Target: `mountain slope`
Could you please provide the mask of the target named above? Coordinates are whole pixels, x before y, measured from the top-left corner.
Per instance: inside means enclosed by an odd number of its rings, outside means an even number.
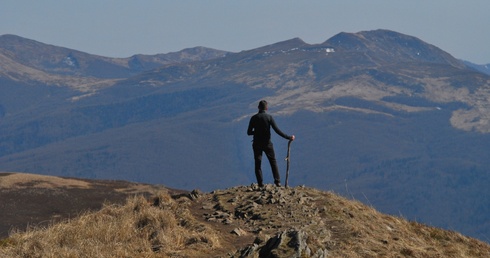
[[[14,234],[0,242],[0,254],[10,257],[20,257],[33,255],[68,257],[102,256],[189,257],[393,257],[401,256],[416,257],[487,257],[490,253],[490,245],[453,232],[426,226],[416,222],[409,222],[401,218],[382,214],[363,204],[340,197],[332,193],[304,187],[280,188],[268,185],[263,189],[241,186],[203,194],[197,191],[188,194],[170,195],[163,191],[150,200],[139,197],[130,198],[125,205],[107,205],[97,212],[84,214],[67,222],[55,224],[45,229],[30,230],[26,233]]]
[[[55,221],[61,221],[81,214],[85,212],[99,210],[104,203],[121,204],[130,196],[139,195],[149,196],[165,188],[154,185],[139,184],[125,181],[105,180],[91,180],[72,178],[67,178],[21,173],[0,173],[0,207],[2,211],[0,215],[0,238],[5,238],[11,233],[16,231],[23,232],[32,227],[44,227]],[[168,188],[172,192],[176,192]]]
[[[101,88],[82,98],[73,98],[65,87],[47,88],[60,97],[46,97],[33,108],[16,113],[6,104],[0,124],[0,169],[79,177],[131,180],[150,183],[165,183],[175,188],[212,190],[254,182],[251,140],[245,133],[249,117],[255,112],[258,101],[265,98],[270,104],[270,110],[282,131],[298,136],[292,146],[290,183],[331,190],[369,203],[383,212],[405,216],[431,225],[454,229],[487,241],[490,230],[488,190],[490,162],[487,156],[490,124],[488,111],[490,77],[467,67],[444,51],[413,37],[385,30],[355,33],[341,33],[321,44],[309,45],[298,38],[209,60],[168,64]],[[281,161],[286,151],[286,142],[274,135],[273,139],[281,171],[285,171],[285,162]],[[272,180],[266,164],[263,164],[265,180]]]

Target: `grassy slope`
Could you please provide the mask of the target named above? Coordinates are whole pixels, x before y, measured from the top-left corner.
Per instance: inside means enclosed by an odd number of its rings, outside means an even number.
[[[197,193],[176,195],[160,192],[155,197],[148,199],[136,196],[128,199],[125,205],[106,204],[100,211],[85,214],[65,222],[54,224],[47,228],[32,229],[25,233],[14,234],[0,242],[0,256],[15,257],[197,257],[207,256],[211,257],[240,256],[239,250],[255,242],[261,249],[270,237],[292,228],[305,232],[307,237],[306,242],[313,254],[323,248],[332,257],[488,257],[490,253],[490,246],[477,240],[469,238],[457,233],[426,226],[415,222],[410,222],[398,217],[385,215],[356,201],[347,200],[332,193],[301,187],[278,189],[268,184],[265,189],[260,190],[245,186],[219,190],[204,194]],[[287,246],[278,248],[293,248]]]

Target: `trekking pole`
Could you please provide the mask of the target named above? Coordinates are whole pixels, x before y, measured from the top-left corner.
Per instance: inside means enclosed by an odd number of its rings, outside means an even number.
[[[287,153],[287,157],[285,159],[287,162],[286,177],[285,182],[285,186],[287,189],[288,185],[289,170],[290,164],[290,147],[292,140],[289,140],[288,145]]]

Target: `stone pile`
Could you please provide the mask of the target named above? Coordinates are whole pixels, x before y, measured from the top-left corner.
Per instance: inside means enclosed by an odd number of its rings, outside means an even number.
[[[226,225],[237,226],[230,233],[240,236],[254,234],[256,238],[253,244],[231,255],[231,257],[326,257],[327,251],[320,242],[325,243],[330,235],[321,218],[325,216],[327,208],[317,201],[320,197],[320,193],[316,190],[303,187],[287,188],[266,185],[261,188],[254,184],[250,186],[241,186],[223,190],[217,190],[202,196],[199,200],[204,219],[208,221]],[[314,242],[320,245],[313,247],[306,245],[310,236],[327,236],[327,239],[319,239],[315,238]]]

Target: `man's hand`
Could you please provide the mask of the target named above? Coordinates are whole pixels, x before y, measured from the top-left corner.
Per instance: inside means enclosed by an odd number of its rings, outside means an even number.
[[[295,136],[293,134],[290,138],[290,141],[294,141],[295,140]]]

